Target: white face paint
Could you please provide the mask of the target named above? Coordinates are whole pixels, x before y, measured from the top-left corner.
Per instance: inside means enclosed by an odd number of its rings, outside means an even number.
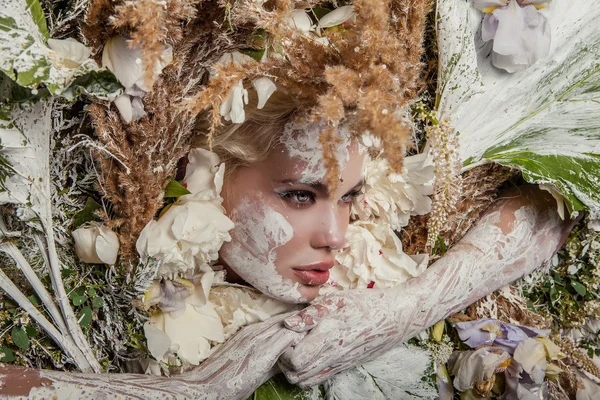
[[[230,214],[236,226],[232,234],[232,241],[223,246],[221,254],[224,261],[244,280],[265,294],[281,301],[292,303],[306,302],[299,291],[299,283],[294,282],[290,279],[282,277],[276,268],[277,249],[289,242],[294,234],[293,228],[283,215],[277,212],[264,203],[261,197],[251,199],[243,198]]]
[[[298,163],[298,169],[297,173],[301,176],[304,183],[314,183],[324,178],[327,171],[323,162],[323,155],[322,146],[320,142],[320,137],[325,127],[323,123],[298,123],[290,122],[285,126],[284,131],[281,137],[281,141],[291,158],[295,159]],[[350,132],[344,127],[337,129],[337,133],[341,139],[341,143],[337,146],[335,155],[340,165],[340,169],[343,169],[350,157],[348,147],[350,143]]]

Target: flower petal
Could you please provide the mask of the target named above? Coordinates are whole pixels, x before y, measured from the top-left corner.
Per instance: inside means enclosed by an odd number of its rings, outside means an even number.
[[[288,20],[289,25],[299,30],[306,35],[311,29],[312,25],[312,21],[309,15],[303,10],[296,10],[292,12],[292,16]]]
[[[258,96],[258,100],[257,109],[262,109],[270,97],[276,90],[276,86],[270,78],[263,77],[252,80],[252,84],[256,91]]]
[[[133,119],[133,110],[130,98],[130,96],[126,94],[122,94],[116,98],[113,102],[119,111],[121,117],[126,124],[130,123]]]
[[[84,62],[89,59],[91,52],[90,48],[87,47],[73,38],[68,38],[63,40],[50,38],[48,41],[48,47],[57,54],[56,55],[63,59],[63,64],[69,68],[77,68]]]
[[[95,244],[96,234],[93,229],[86,227],[75,229],[72,233],[75,243],[75,249],[76,253],[80,260],[86,263],[90,263],[94,264],[102,262],[95,252]]]
[[[108,68],[117,78],[122,85],[126,88],[133,86],[136,82],[142,78],[144,73],[142,68],[141,55],[138,47],[130,48],[128,44],[129,39],[123,36],[114,36],[106,42],[103,50],[102,61],[102,65]]]
[[[513,356],[514,360],[520,364],[525,372],[528,374],[535,383],[539,383],[543,382],[547,363],[546,358],[546,351],[544,345],[536,339],[528,338],[519,344],[516,349]]]
[[[340,7],[328,13],[319,20],[318,25],[321,28],[326,28],[336,26],[342,24],[347,21],[354,16],[354,6],[349,5]]]
[[[171,340],[168,335],[167,335],[152,322],[149,321],[144,324],[144,333],[147,340],[147,346],[150,353],[156,360],[161,360],[171,345]]]
[[[512,0],[474,0],[473,3],[475,8],[476,8],[484,12],[488,13],[492,12],[495,8],[506,6]]]
[[[115,265],[117,257],[119,248],[119,240],[115,232],[105,227],[98,227],[98,235],[95,244],[95,249],[99,259],[104,263],[110,265]]]

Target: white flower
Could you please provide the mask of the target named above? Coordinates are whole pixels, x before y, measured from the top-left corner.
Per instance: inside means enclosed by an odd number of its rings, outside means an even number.
[[[348,289],[373,287],[378,288],[385,288],[395,286],[421,274],[426,269],[428,259],[426,255],[408,256],[402,250],[402,244],[390,226],[383,223],[363,222],[358,221],[349,226],[346,237],[347,245],[336,254],[336,264],[331,271],[330,285],[339,288]],[[323,293],[327,292],[329,288],[325,287]]]
[[[227,339],[237,332],[241,327],[268,319],[272,316],[297,309],[297,305],[282,302],[271,298],[263,294],[252,288],[239,287],[235,286],[216,286],[211,289],[210,296],[210,300],[223,323],[225,339]]]
[[[244,105],[248,105],[248,93],[246,89],[244,89],[242,80],[240,80],[231,90],[225,100],[220,107],[220,113],[226,121],[230,121],[234,123],[243,123],[245,119]]]
[[[218,258],[218,252],[224,241],[231,241],[228,231],[234,227],[233,223],[225,214],[219,202],[208,200],[196,200],[187,195],[182,197],[175,203],[156,221],[151,221],[142,231],[136,245],[138,251],[142,257],[149,256],[163,261],[158,273],[162,277],[192,269],[196,266],[195,260],[201,265],[210,263]]]
[[[354,13],[354,6],[350,5],[340,7],[328,13],[319,20],[318,24],[319,28],[326,28],[335,26],[340,25],[352,18],[355,14]]]
[[[515,360],[531,378],[534,382],[538,384],[543,382],[545,376],[545,372],[547,364],[545,347],[543,343],[533,338],[528,338],[521,342],[516,348],[513,356]]]
[[[393,229],[398,230],[402,227],[407,225],[411,215],[420,215],[427,214],[431,209],[431,199],[427,196],[432,194],[432,183],[434,169],[432,165],[426,165],[425,153],[405,158],[405,170],[403,174],[393,173],[385,159],[368,160],[365,164],[365,182],[362,195],[357,197],[352,206],[352,216],[365,221],[371,220],[376,217],[382,221],[391,225]]]
[[[63,40],[50,38],[48,41],[48,47],[58,56],[61,64],[68,68],[77,68],[86,61],[88,60],[91,53],[91,50],[73,38],[68,38]]]
[[[154,82],[158,77],[162,71],[172,60],[172,48],[169,46],[165,46],[162,55],[154,61],[152,81],[146,82],[144,76],[145,69],[141,57],[141,51],[139,47],[129,47],[130,39],[122,36],[114,36],[107,41],[104,47],[102,57],[102,65],[107,68],[116,76],[119,81],[126,89],[126,93],[133,95],[140,95],[140,91],[146,92],[150,91]]]
[[[163,261],[157,276],[173,276],[193,269],[197,266],[210,263],[218,258],[218,252],[224,241],[232,240],[228,232],[234,227],[233,223],[225,214],[221,205],[222,199],[219,195],[222,187],[224,166],[218,166],[219,160],[215,154],[205,150],[195,149],[190,154],[190,163],[187,168],[185,182],[192,193],[180,197],[156,220],[150,221],[142,231],[135,246],[142,259],[150,257]]]
[[[252,80],[252,84],[256,91],[258,96],[258,100],[257,109],[262,109],[270,97],[276,90],[276,86],[270,78],[263,77]]]
[[[119,111],[122,118],[125,123],[129,123],[133,120],[138,120],[146,114],[143,103],[140,97],[135,96],[131,96],[127,94],[122,94],[116,98],[113,102]]]
[[[142,61],[140,48],[136,47],[130,48],[128,44],[130,40],[122,36],[114,36],[107,41],[104,47],[102,57],[102,65],[111,71],[125,88],[125,94],[119,97],[115,100],[115,104],[119,110],[124,121],[128,123],[133,120],[137,120],[146,115],[141,98],[145,93],[151,90],[152,86],[162,71],[172,60],[172,48],[166,45],[161,56],[154,62],[152,79],[148,83],[145,78],[145,67]]]
[[[485,42],[493,39],[492,58],[493,65],[510,73],[526,69],[539,60],[544,58],[550,53],[551,31],[546,17],[538,11],[535,5],[527,5],[521,6],[517,0],[511,0],[508,4],[494,9],[484,17],[482,28],[482,40]],[[490,4],[495,2],[489,0],[480,2],[476,1],[474,6],[485,11],[490,9]],[[498,6],[506,2],[498,0]],[[528,1],[528,3],[540,3]]]
[[[311,18],[304,10],[296,10],[292,12],[291,18],[290,16],[287,21],[289,25],[295,28],[301,32],[305,35],[308,35],[310,31],[314,30]]]
[[[211,342],[221,343],[225,341],[222,323],[212,304],[207,301],[214,274],[211,270],[193,278],[193,291],[188,294],[182,307],[170,312],[163,308],[158,312],[154,313],[144,327],[148,348],[153,357],[160,361],[166,361],[167,351],[170,350],[186,363],[192,365],[197,365],[209,356],[211,348]]]
[[[76,229],[72,233],[75,243],[75,250],[77,255],[81,261],[94,264],[101,263],[114,265],[116,261],[119,248],[119,241],[117,235],[111,230],[98,223],[91,223],[86,226]]]
[[[495,371],[510,359],[510,355],[505,351],[499,348],[483,347],[473,351],[455,352],[450,358],[451,373],[454,377],[453,384],[458,391],[464,391],[472,388],[475,382],[482,382],[490,380]]]
[[[186,173],[183,181],[185,186],[195,197],[199,197],[211,199],[220,199],[220,193],[222,189],[225,165],[220,163],[220,158],[214,153],[204,149],[197,148],[191,150],[188,154],[188,163],[186,167]]]

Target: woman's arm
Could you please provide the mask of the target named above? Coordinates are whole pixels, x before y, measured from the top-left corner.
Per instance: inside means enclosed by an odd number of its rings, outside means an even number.
[[[276,363],[281,354],[299,341],[305,335],[282,328],[282,321],[286,314],[246,327],[223,345],[207,360],[194,370],[187,373],[170,378],[149,375],[133,374],[87,374],[31,369],[0,364],[0,397],[7,398],[74,399],[192,399],[223,400],[246,399],[259,386],[279,371]]]
[[[312,330],[296,347],[282,355],[280,366],[290,381],[306,387],[320,383],[335,374],[376,356],[409,339],[430,326],[469,305],[488,294],[531,272],[552,257],[562,244],[574,225],[574,221],[562,221],[558,216],[554,199],[533,187],[523,187],[494,203],[464,238],[420,276],[398,287],[381,290],[356,290],[337,293],[329,296],[285,321],[287,327],[297,332]]]

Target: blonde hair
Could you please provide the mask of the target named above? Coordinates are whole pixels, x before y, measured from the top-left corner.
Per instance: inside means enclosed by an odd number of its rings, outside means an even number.
[[[273,149],[278,143],[285,126],[295,115],[298,110],[298,105],[292,97],[278,90],[272,95],[262,109],[257,109],[258,97],[255,90],[249,88],[248,92],[249,96],[248,103],[245,107],[245,121],[240,124],[227,122],[219,128],[213,137],[211,151],[215,152],[226,166],[226,181],[232,178],[238,169],[265,160]],[[208,130],[210,126],[207,120],[203,118],[196,126],[197,137],[194,144],[198,147],[209,149],[208,138]]]

